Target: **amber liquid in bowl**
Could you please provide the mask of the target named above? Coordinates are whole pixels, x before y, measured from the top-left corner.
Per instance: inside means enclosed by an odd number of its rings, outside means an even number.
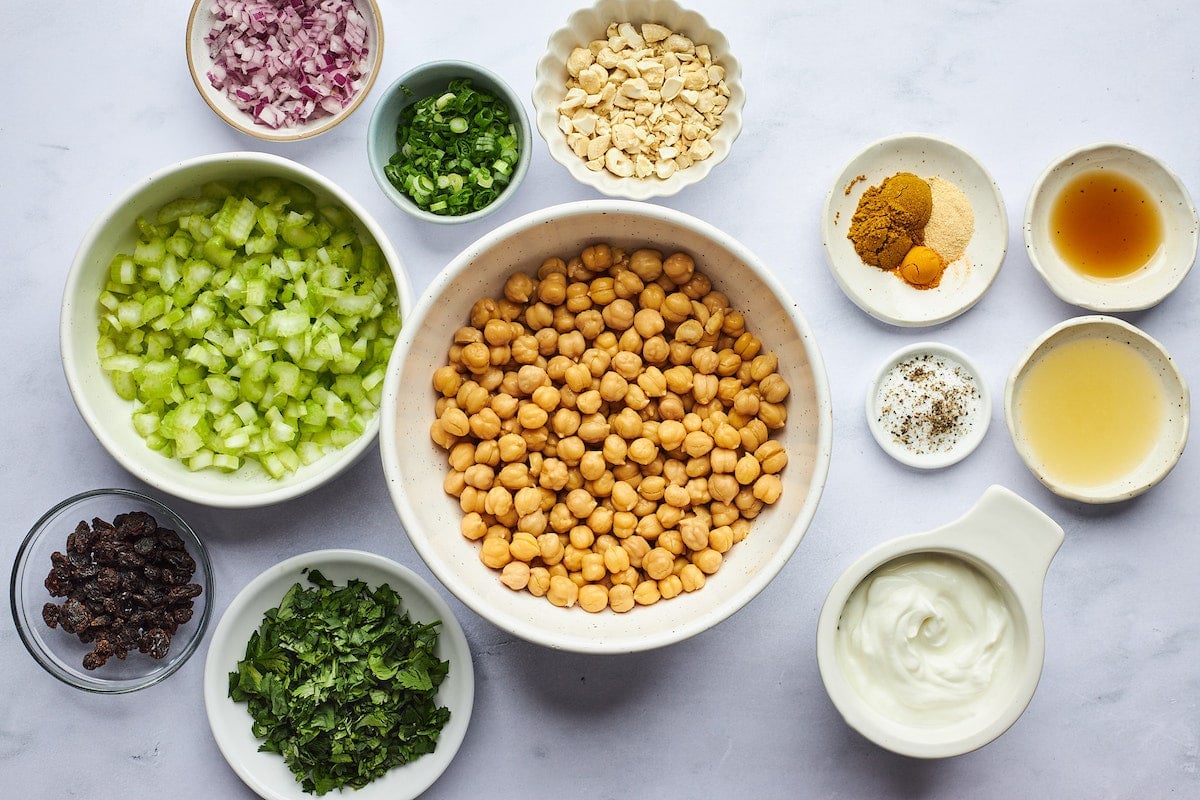
[[[1059,254],[1072,269],[1088,277],[1109,279],[1127,276],[1148,264],[1163,244],[1164,227],[1157,201],[1140,182],[1110,169],[1093,169],[1070,179],[1054,200],[1050,214],[1051,238]]]
[[[1064,342],[1045,353],[1030,368],[1017,393],[1017,417],[1026,442],[1046,477],[1065,485],[1094,487],[1117,481],[1132,473],[1151,454],[1162,430],[1166,413],[1165,393],[1159,375],[1135,348],[1123,341],[1095,336]]]

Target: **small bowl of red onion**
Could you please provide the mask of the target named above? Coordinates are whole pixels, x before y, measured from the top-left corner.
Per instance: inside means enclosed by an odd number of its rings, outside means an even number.
[[[374,84],[382,59],[384,39],[380,10],[375,0],[195,0],[189,15],[186,38],[186,51],[192,79],[205,102],[225,123],[245,134],[265,141],[294,141],[314,137],[336,127],[360,106]]]

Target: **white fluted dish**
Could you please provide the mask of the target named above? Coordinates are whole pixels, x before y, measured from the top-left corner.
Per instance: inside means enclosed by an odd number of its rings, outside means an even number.
[[[702,180],[727,157],[742,128],[742,112],[746,97],[741,78],[741,67],[731,50],[727,38],[700,13],[684,8],[672,0],[599,0],[595,4],[572,13],[565,25],[550,36],[546,52],[537,64],[532,96],[536,126],[554,160],[563,165],[576,180],[610,197],[640,200],[670,196]],[[649,22],[658,23],[701,44],[708,44],[714,62],[723,66],[729,93],[728,104],[722,113],[721,124],[709,141],[714,150],[711,156],[676,172],[666,179],[628,177],[623,179],[604,170],[592,171],[569,146],[565,134],[558,127],[559,118],[558,107],[567,92],[567,59],[574,47],[587,47],[591,41],[605,38],[608,24],[628,21],[636,26]]]

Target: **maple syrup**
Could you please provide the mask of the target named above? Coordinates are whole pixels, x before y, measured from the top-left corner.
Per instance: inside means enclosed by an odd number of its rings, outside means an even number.
[[[1059,254],[1070,267],[1083,275],[1095,278],[1117,278],[1126,276],[1148,264],[1163,244],[1164,227],[1157,201],[1139,182],[1117,171],[1109,169],[1093,169],[1076,176],[1065,185],[1054,200],[1050,215],[1051,238]]]

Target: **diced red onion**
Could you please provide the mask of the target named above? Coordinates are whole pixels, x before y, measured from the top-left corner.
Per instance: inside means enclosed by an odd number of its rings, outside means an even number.
[[[314,117],[335,114],[348,105],[360,87],[369,50],[365,21],[352,0],[212,0],[211,9],[217,20],[205,39],[214,63],[207,79],[257,122],[275,129],[303,124]]]

